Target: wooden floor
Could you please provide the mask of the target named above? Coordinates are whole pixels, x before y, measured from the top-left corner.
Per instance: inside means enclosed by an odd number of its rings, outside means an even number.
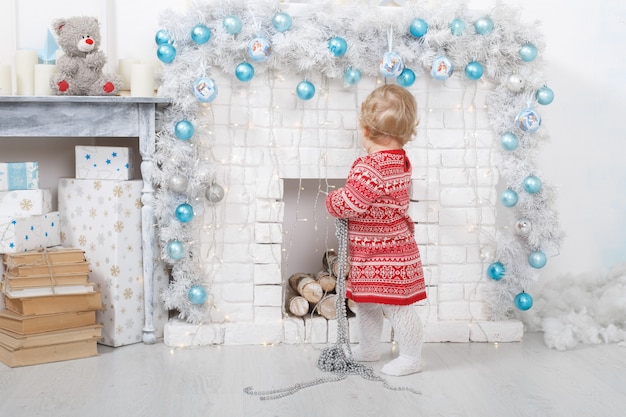
[[[346,380],[313,386],[277,400],[263,400],[242,391],[247,386],[262,390],[286,387],[330,375],[315,368],[322,347],[309,345],[248,346],[229,346],[174,349],[161,344],[149,345],[138,344],[117,348],[99,346],[99,357],[12,369],[0,364],[0,417],[88,417],[158,417],[201,416],[214,417],[260,416],[311,417],[463,416],[476,417],[626,417],[626,348],[613,345],[585,346],[572,351],[559,352],[546,347],[540,333],[526,334],[523,342],[507,344],[467,343],[426,344],[423,353],[425,367],[422,373],[405,377],[385,377],[391,385],[411,387],[421,391],[421,395],[386,389],[380,382],[364,380],[359,376],[349,376]],[[385,344],[382,362],[374,365],[376,375],[383,363],[393,356],[393,345]]]

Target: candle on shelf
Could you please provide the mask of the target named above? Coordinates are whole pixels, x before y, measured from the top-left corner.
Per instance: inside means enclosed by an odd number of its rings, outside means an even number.
[[[52,93],[50,85],[51,79],[54,74],[56,70],[56,65],[46,64],[36,64],[34,70],[34,95],[39,96],[43,96],[52,95]]]
[[[12,95],[12,71],[11,66],[3,63],[0,67],[0,95],[6,96],[7,95]]]
[[[133,64],[131,72],[131,86],[130,95],[138,97],[150,97],[154,96],[154,67],[150,64]]]
[[[29,50],[25,49],[16,51],[15,60],[16,84],[18,95],[34,95],[34,70],[35,66],[38,62],[38,52],[35,50]]]
[[[119,60],[118,71],[121,76],[123,85],[121,90],[126,91],[130,91],[132,79],[131,80],[132,67],[134,64],[138,64],[141,62],[137,59],[131,59],[128,58]]]

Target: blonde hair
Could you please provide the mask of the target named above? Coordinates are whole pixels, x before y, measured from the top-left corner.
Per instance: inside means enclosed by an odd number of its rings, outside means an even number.
[[[417,103],[414,97],[409,91],[404,88],[394,84],[380,86],[371,92],[361,105],[360,126],[368,130],[370,139],[375,140],[380,137],[387,136],[397,138],[403,145],[410,141],[416,133],[416,128],[419,123],[419,118],[417,112]]]

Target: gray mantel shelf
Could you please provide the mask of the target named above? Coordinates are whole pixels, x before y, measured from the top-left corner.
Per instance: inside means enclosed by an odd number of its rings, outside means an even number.
[[[153,319],[153,298],[154,288],[153,281],[156,249],[154,213],[154,189],[152,183],[153,162],[156,145],[155,127],[157,107],[169,105],[171,99],[156,97],[105,96],[0,96],[0,138],[19,137],[103,137],[111,138],[120,137],[137,137],[142,160],[141,171],[143,180],[142,197],[142,217],[143,275],[151,279],[144,279],[145,317],[143,331],[143,343],[156,343],[156,338]]]

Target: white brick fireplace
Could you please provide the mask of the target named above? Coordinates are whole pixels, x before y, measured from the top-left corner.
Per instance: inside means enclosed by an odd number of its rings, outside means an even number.
[[[289,317],[284,308],[285,283],[289,276],[288,269],[298,269],[289,253],[291,239],[325,240],[328,235],[334,236],[334,223],[317,223],[310,230],[300,226],[285,228],[284,222],[304,201],[303,197],[284,194],[286,180],[318,179],[318,200],[315,210],[325,213],[323,198],[327,180],[344,180],[355,157],[362,153],[357,125],[357,109],[364,98],[382,79],[363,79],[357,86],[346,87],[339,81],[310,79],[317,87],[316,96],[310,101],[298,100],[294,90],[300,78],[278,74],[257,74],[248,85],[217,72],[211,75],[219,86],[218,98],[207,108],[203,117],[211,134],[207,144],[216,163],[216,179],[226,190],[224,201],[214,205],[205,204],[198,230],[198,238],[202,243],[201,256],[215,307],[210,318],[199,326],[174,319],[165,327],[165,343],[171,346],[220,344],[315,343],[335,342],[337,320]],[[483,81],[473,82],[455,75],[444,83],[422,75],[410,89],[418,99],[421,121],[417,138],[406,147],[414,167],[410,214],[416,223],[416,236],[422,255],[428,288],[428,299],[416,306],[425,324],[426,340],[431,342],[520,341],[524,332],[520,321],[488,322],[486,264],[485,255],[496,226],[496,208],[498,175],[495,167],[497,154],[485,107],[485,98],[492,86]],[[358,342],[358,336],[351,325],[350,340]],[[388,325],[383,340],[392,341],[391,331]]]

